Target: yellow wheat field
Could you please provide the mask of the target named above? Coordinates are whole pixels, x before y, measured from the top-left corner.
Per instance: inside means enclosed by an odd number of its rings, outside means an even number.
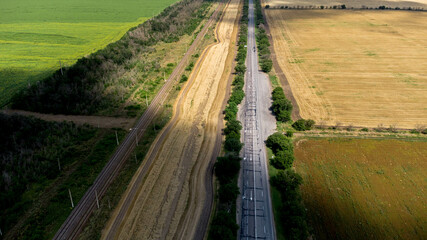
[[[329,10],[295,10],[265,9],[266,16],[273,40],[273,45],[280,68],[286,75],[300,109],[300,113],[303,118],[309,118],[332,125],[338,122],[347,125],[374,127],[381,124],[385,126],[394,125],[399,128],[413,128],[417,125],[427,125],[427,12],[405,11]]]

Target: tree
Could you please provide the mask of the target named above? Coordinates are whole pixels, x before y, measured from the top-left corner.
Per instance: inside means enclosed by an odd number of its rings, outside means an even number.
[[[239,193],[239,188],[236,183],[235,181],[228,183],[220,186],[219,191],[219,199],[221,203],[224,203],[231,204],[236,201],[236,199],[240,192]]]
[[[240,169],[240,160],[241,160],[239,156],[235,154],[227,154],[226,156],[217,158],[217,162],[215,164],[215,173],[218,178],[220,182],[220,184],[225,184],[231,182],[232,179],[236,176]]]
[[[271,178],[271,184],[278,189],[281,195],[281,199],[282,205],[280,208],[280,218],[281,218],[286,239],[293,239],[297,240],[302,239],[307,239],[308,235],[308,226],[306,220],[306,211],[302,202],[301,195],[299,191],[299,187],[302,182],[302,178],[295,172],[291,168],[286,170],[279,170],[277,174]]]
[[[272,97],[273,101],[280,99],[286,98],[284,93],[283,88],[279,87],[276,87],[272,92]]]
[[[300,131],[302,131],[311,130],[315,123],[314,120],[308,119],[309,120],[302,119],[300,119],[298,120],[292,124],[292,127],[297,130]]]
[[[278,132],[275,133],[269,136],[266,142],[266,146],[273,150],[274,155],[280,151],[293,151],[293,146],[291,140],[285,137],[285,136]]]
[[[242,128],[241,122],[235,119],[229,119],[226,124],[226,128],[224,129],[224,133],[227,135],[233,132],[239,133]]]
[[[226,138],[224,145],[225,150],[229,152],[234,152],[239,153],[243,146],[243,145],[238,138]]]
[[[237,231],[239,227],[236,223],[235,217],[234,214],[232,214],[226,211],[222,210],[219,210],[216,215],[212,221],[211,229],[210,230],[210,234],[209,234],[211,239],[231,240],[235,240],[237,237]]]
[[[294,160],[293,151],[280,151],[275,154],[275,156],[270,161],[273,166],[278,169],[286,169],[291,168]]]

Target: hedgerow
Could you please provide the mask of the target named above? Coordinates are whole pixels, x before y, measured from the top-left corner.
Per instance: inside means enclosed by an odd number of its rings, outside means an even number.
[[[237,239],[237,234],[238,226],[236,220],[236,200],[239,193],[239,189],[237,182],[241,159],[239,153],[244,145],[240,142],[242,125],[237,119],[238,106],[242,101],[245,95],[243,90],[244,84],[244,74],[246,70],[245,62],[247,53],[245,46],[247,42],[248,4],[247,0],[244,3],[240,25],[238,45],[238,52],[235,59],[237,63],[235,69],[236,75],[232,83],[233,88],[227,105],[224,111],[226,123],[224,130],[225,140],[224,144],[225,156],[218,157],[215,167],[215,175],[217,176],[219,183],[218,196],[219,194],[217,210],[211,224],[209,235],[209,239]]]

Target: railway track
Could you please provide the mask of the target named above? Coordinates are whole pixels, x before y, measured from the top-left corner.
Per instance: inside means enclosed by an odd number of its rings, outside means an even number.
[[[125,162],[138,144],[138,142],[151,122],[162,107],[170,91],[178,80],[181,73],[198,44],[207,32],[209,27],[217,16],[221,5],[219,5],[208,21],[198,35],[182,59],[148,107],[141,117],[119,146],[118,148],[96,179],[91,187],[86,192],[55,235],[53,239],[63,240],[64,239],[76,239],[83,229],[86,223],[96,206],[96,198],[101,199],[114,179],[117,175]]]

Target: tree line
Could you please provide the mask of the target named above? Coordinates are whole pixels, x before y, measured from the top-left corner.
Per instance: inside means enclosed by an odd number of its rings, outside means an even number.
[[[240,141],[242,125],[237,119],[238,106],[242,101],[245,95],[243,90],[244,84],[244,74],[246,70],[245,63],[247,52],[245,45],[247,44],[248,14],[248,1],[244,0],[242,15],[240,21],[240,25],[238,45],[238,52],[236,56],[236,65],[235,69],[236,75],[232,83],[232,92],[227,105],[224,111],[224,117],[226,121],[226,126],[224,129],[225,140],[224,145],[225,155],[218,158],[215,164],[215,175],[217,176],[219,184],[218,195],[218,202],[215,214],[210,227],[209,235],[209,239],[213,239],[232,240],[237,239],[237,231],[239,227],[236,221],[236,200],[239,194],[238,177],[241,159],[239,155],[243,145]]]
[[[286,239],[307,239],[309,232],[309,228],[306,219],[306,211],[303,204],[299,187],[302,182],[302,178],[292,169],[294,158],[293,143],[291,138],[294,132],[288,130],[286,136],[281,133],[277,132],[269,136],[266,142],[266,146],[271,149],[274,155],[270,160],[270,164],[279,171],[270,180],[271,185],[277,189],[280,193],[280,206],[279,215],[284,233]],[[270,45],[267,35],[263,26],[264,22],[260,1],[255,0],[256,12],[257,35],[256,37],[259,51],[261,68],[264,72],[268,72],[272,69],[272,64],[269,47]],[[277,121],[284,122],[290,122],[293,107],[291,102],[286,97],[281,87],[276,87],[272,92],[272,104],[271,109]],[[308,130],[314,125],[314,121],[301,119],[292,125],[296,130],[303,131]]]
[[[191,35],[207,14],[210,3],[203,0],[183,0],[163,10],[160,14],[136,27],[132,28],[119,40],[94,53],[80,59],[72,66],[60,69],[45,79],[17,93],[12,99],[12,108],[45,113],[66,114],[93,114],[103,109],[114,107],[118,108],[118,103],[129,97],[132,90],[139,80],[123,76],[125,72],[136,67],[137,71],[147,72],[159,69],[159,64],[155,61],[139,70],[137,62],[143,55],[154,51],[153,45],[161,41],[169,43],[178,41],[184,34]]]
[[[255,5],[256,28],[256,38],[258,51],[259,61],[260,66],[262,71],[267,73],[271,71],[272,67],[271,53],[269,47],[270,45],[269,40],[264,27],[265,21],[262,13],[262,9],[261,5],[260,0],[256,0],[254,1]]]

